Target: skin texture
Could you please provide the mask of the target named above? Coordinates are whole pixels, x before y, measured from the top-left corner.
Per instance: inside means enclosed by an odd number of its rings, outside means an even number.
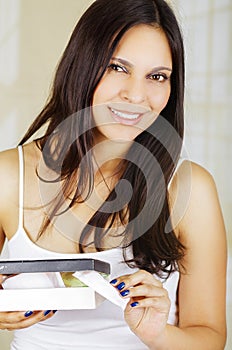
[[[131,329],[150,349],[169,350],[181,349],[196,350],[220,350],[224,348],[226,330],[225,319],[226,242],[224,225],[216,188],[213,178],[205,169],[194,163],[186,161],[179,167],[170,187],[170,205],[176,234],[188,249],[183,263],[186,270],[181,273],[178,291],[179,313],[179,327],[167,325],[170,303],[168,293],[154,276],[142,270],[127,276],[119,276],[112,284],[120,293],[128,291],[122,298],[128,298],[128,304],[125,310],[125,319]],[[96,141],[109,140],[108,147],[96,148],[96,159],[100,162],[124,153],[135,137],[152,123],[167,103],[170,93],[170,77],[172,65],[169,46],[162,31],[143,24],[128,31],[114,54],[109,68],[96,90],[94,97],[94,105],[102,107],[105,112],[109,106],[117,106],[120,111],[146,113],[137,125],[126,125],[122,122],[116,123],[108,109],[102,121],[98,108],[94,108],[94,116],[97,126]],[[18,157],[17,150],[13,149],[0,153],[0,182],[6,185],[1,187],[0,199],[0,241],[2,245],[6,236],[10,240],[18,229]],[[26,188],[25,195],[25,206],[42,205],[39,195],[39,183],[34,171],[40,159],[40,152],[32,142],[24,147]],[[25,319],[25,312],[16,312],[0,313],[0,329],[15,329],[27,327],[52,316],[52,312],[45,317],[42,311],[35,312]],[[76,253],[76,245],[53,227],[51,234],[45,235],[35,243],[42,247],[59,252]],[[43,213],[42,211],[24,211],[24,225],[30,239],[35,242]],[[89,204],[79,204],[74,209],[77,216],[85,223],[93,213],[89,207],[94,207],[95,199],[90,197]],[[109,180],[108,184],[96,182],[97,191],[102,201],[106,197],[108,189],[112,184]],[[101,169],[103,176],[107,177],[114,172],[115,161],[111,161]],[[102,122],[112,125],[101,126]]]

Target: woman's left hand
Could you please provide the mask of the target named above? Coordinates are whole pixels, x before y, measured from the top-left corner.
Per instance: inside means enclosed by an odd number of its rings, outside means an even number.
[[[117,289],[123,298],[130,298],[124,313],[125,319],[131,329],[144,343],[148,344],[151,342],[151,338],[160,336],[165,330],[168,318],[170,307],[170,301],[167,290],[163,288],[163,284],[151,274],[143,270],[139,270],[138,272],[128,275],[121,276],[110,283]]]

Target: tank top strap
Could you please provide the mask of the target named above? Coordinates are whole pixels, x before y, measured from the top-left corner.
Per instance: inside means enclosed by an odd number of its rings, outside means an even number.
[[[168,184],[168,188],[169,188],[171,184],[174,177],[182,163],[187,159],[185,158],[180,157],[177,163],[174,173],[173,173],[171,178]]]
[[[19,228],[22,227],[23,227],[23,214],[24,196],[24,164],[23,149],[21,145],[19,146],[18,146],[19,164],[19,218],[18,222]]]
[[[176,173],[181,165],[186,159],[187,158],[181,157],[180,157],[177,163],[177,165],[174,173]]]

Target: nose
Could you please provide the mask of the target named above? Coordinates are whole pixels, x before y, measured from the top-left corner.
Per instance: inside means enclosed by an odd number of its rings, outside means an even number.
[[[140,79],[131,77],[125,81],[123,86],[121,90],[121,98],[125,101],[130,103],[139,104],[143,103],[145,100],[146,99],[145,88],[142,81]]]

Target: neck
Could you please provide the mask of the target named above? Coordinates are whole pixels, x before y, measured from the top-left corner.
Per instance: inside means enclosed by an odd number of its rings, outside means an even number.
[[[126,154],[131,146],[131,141],[119,140],[104,140],[102,141],[97,143],[94,147],[93,154],[95,162],[97,169],[100,169],[104,174],[105,172],[109,175],[112,174],[112,176],[115,172],[119,164],[126,156]]]

